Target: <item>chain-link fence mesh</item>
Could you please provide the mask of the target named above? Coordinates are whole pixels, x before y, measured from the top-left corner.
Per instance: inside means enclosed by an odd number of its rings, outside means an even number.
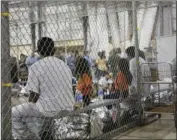
[[[141,74],[137,73],[137,64],[134,58],[140,56],[143,60],[139,63],[157,61],[156,46],[153,40],[161,35],[173,35],[176,31],[175,14],[174,10],[176,6],[174,2],[136,2],[134,8],[131,1],[119,2],[55,2],[46,1],[44,2],[3,2],[1,11],[2,57],[2,82],[3,86],[2,91],[2,119],[3,125],[2,134],[4,139],[12,137],[17,139],[36,138],[46,139],[87,138],[96,138],[104,135],[109,139],[114,131],[117,135],[131,127],[135,127],[142,114],[143,107],[140,101],[143,95],[138,88],[140,81],[136,78],[141,78]],[[131,61],[132,57],[135,61]],[[12,134],[10,131],[12,127]]]

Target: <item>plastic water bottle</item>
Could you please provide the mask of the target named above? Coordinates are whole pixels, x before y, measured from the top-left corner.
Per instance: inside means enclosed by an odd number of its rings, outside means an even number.
[[[76,94],[75,98],[76,102],[78,108],[82,108],[83,106],[83,95],[80,93],[76,93]]]

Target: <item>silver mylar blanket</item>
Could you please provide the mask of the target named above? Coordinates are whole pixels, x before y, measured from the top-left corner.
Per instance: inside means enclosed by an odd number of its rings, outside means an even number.
[[[85,113],[82,113],[76,116],[69,116],[58,119],[56,119],[54,120],[55,124],[54,122],[55,139],[84,139],[88,138],[89,134],[89,115]]]

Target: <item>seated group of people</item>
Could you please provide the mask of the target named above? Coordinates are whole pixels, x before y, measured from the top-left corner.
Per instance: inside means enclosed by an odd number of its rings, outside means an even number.
[[[73,93],[72,80],[73,75],[71,71],[67,65],[61,60],[53,56],[55,52],[54,42],[51,38],[43,37],[38,41],[37,46],[38,50],[37,51],[40,55],[40,60],[36,62],[31,66],[29,71],[28,80],[25,88],[29,93],[29,101],[20,105],[16,106],[12,108],[12,131],[13,137],[19,139],[23,139],[25,133],[22,130],[27,127],[25,123],[22,118],[29,117],[39,117],[43,116],[48,117],[53,117],[59,113],[63,110],[73,110],[74,106],[75,106],[76,100]],[[90,104],[90,101],[93,90],[92,76],[89,65],[88,60],[83,57],[78,57],[76,63],[76,73],[77,77],[76,92],[76,96],[78,93],[82,95],[83,106],[86,106]],[[120,70],[117,75],[113,83],[109,82],[114,86],[110,87],[111,91],[111,94],[120,95],[120,92],[126,98],[128,94],[129,85],[133,82],[134,76],[131,75],[129,68],[129,62],[125,59],[121,59],[119,63]],[[105,91],[105,86],[101,88]],[[105,75],[106,78],[110,76]],[[104,83],[104,80],[101,81]]]
[[[99,87],[98,91],[98,95],[102,95],[104,99],[108,99],[127,98],[129,94],[129,92],[134,93],[136,92],[137,84],[137,70],[136,66],[137,64],[135,56],[135,48],[134,46],[130,46],[126,51],[128,58],[120,58],[120,59],[118,63],[119,70],[117,73],[115,77],[107,72],[104,72],[98,82]],[[93,88],[92,77],[89,68],[88,63],[84,58],[80,58],[80,60],[77,65],[76,72],[78,72],[79,76],[78,83],[76,87],[76,93],[82,94],[83,96],[84,105],[88,105],[90,103],[90,99],[92,92]],[[149,77],[150,79],[150,69],[148,65],[146,65],[141,68],[139,72],[141,80],[147,80],[147,82]],[[150,90],[150,84],[144,84],[142,88],[141,87],[143,96],[147,96],[149,94]],[[147,63],[143,52],[141,51],[139,59],[139,65]]]
[[[116,77],[112,77],[112,74],[110,74],[107,72],[103,78],[102,76],[98,83],[99,85],[99,87],[98,94],[102,93],[104,97],[104,98],[108,99],[115,98],[119,98],[121,94],[122,99],[128,97],[129,89],[130,84],[131,86],[133,76],[132,75],[129,69],[129,63],[127,59],[122,58],[119,62],[119,67],[120,71],[118,72]],[[115,79],[114,81],[112,80]]]

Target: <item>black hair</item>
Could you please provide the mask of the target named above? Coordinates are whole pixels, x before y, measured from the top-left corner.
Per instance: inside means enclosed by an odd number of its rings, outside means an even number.
[[[99,52],[97,54],[100,58],[102,54],[102,52]]]
[[[76,67],[75,74],[78,75],[82,76],[84,73],[87,73],[90,77],[91,75],[90,69],[88,61],[84,58],[82,57],[78,57],[76,61]]]
[[[139,57],[140,57],[145,60],[146,60],[145,55],[145,53],[143,51],[139,50]]]
[[[102,59],[106,58],[105,54],[106,52],[105,51],[101,51],[100,53],[99,51],[99,55],[100,59]]]
[[[135,56],[135,47],[133,46],[131,46],[126,49],[126,54],[131,57],[134,58]]]
[[[54,42],[51,38],[47,37],[43,37],[37,42],[38,52],[38,53],[42,55],[43,56],[53,56],[55,52],[54,43]]]
[[[133,77],[129,69],[129,63],[127,59],[122,58],[121,60],[120,58],[119,65],[120,71],[123,72],[126,77],[128,84],[128,85],[132,85],[131,84]]]
[[[27,56],[24,54],[20,54],[20,56]]]

